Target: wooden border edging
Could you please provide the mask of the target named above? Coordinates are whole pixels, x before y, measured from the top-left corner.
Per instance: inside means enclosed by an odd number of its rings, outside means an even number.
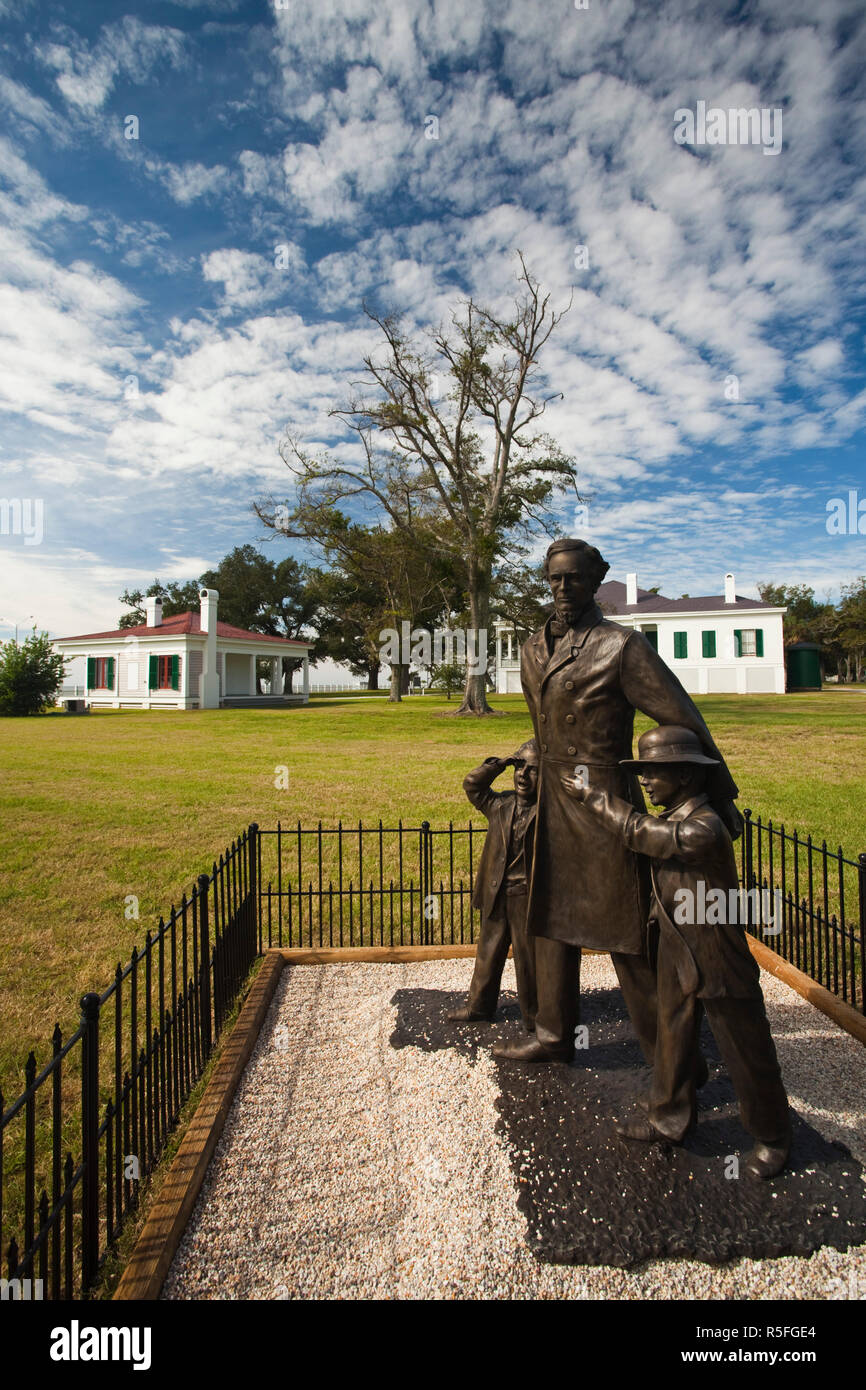
[[[476,945],[455,945],[342,947],[276,948],[285,963],[306,964],[330,964],[356,962],[379,963],[407,963],[452,958],[475,957]]]
[[[152,1206],[112,1299],[117,1300],[153,1300],[157,1299],[201,1187],[209,1163],[224,1126],[233,1098],[262,1026],[284,964],[280,952],[268,951],[188,1126],[166,1178]]]
[[[759,965],[780,979],[862,1044],[866,1045],[866,1017],[846,1002],[840,999],[775,952],[763,942],[748,936],[749,946]]]
[[[285,964],[404,963],[475,956],[475,945],[430,946],[271,948],[265,951],[263,964],[228,1038],[163,1184],[153,1204],[115,1292],[114,1300],[157,1300],[193,1208],[241,1078],[257,1040]],[[759,965],[784,982],[854,1038],[866,1045],[866,1018],[751,935],[748,944]]]

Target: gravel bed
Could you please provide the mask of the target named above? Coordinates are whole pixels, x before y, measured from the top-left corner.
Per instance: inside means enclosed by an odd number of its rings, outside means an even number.
[[[164,1288],[163,1299],[501,1299],[866,1299],[866,1244],[842,1252],[825,1246],[808,1258],[740,1259],[719,1267],[690,1260],[653,1260],[631,1269],[543,1264],[525,1246],[526,1224],[517,1207],[518,1171],[505,1138],[497,1131],[499,1084],[489,1044],[513,1025],[472,1030],[477,1045],[454,1050],[392,1045],[399,991],[440,991],[440,1010],[461,999],[468,986],[473,961],[462,959],[402,965],[357,964],[286,967]],[[792,1106],[827,1139],[842,1142],[866,1168],[866,1110],[863,1047],[774,977],[762,971],[762,985]],[[615,974],[606,955],[586,957],[581,982],[585,990],[616,988]],[[502,989],[514,991],[513,967],[508,963]]]

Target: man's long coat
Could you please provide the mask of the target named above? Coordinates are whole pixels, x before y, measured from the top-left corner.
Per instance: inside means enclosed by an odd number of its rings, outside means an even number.
[[[534,726],[540,757],[535,847],[527,920],[530,933],[606,952],[638,954],[643,951],[649,900],[648,862],[636,855],[601,821],[565,791],[559,778],[574,775],[575,766],[586,765],[589,785],[628,800],[639,812],[646,809],[635,774],[617,763],[632,756],[633,722],[636,708],[661,724],[678,724],[696,732],[706,754],[721,764],[708,770],[707,793],[732,836],[740,833],[742,823],[733,801],[738,791],[701,715],[685,689],[642,634],[609,621],[594,603],[555,644],[551,655],[546,642],[550,620],[524,643],[521,656],[521,683]]]

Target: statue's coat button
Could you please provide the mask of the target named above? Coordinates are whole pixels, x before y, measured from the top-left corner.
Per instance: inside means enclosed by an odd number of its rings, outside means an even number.
[[[565,684],[565,688],[568,690],[574,690],[574,681],[568,680]]]
[[[542,723],[547,721],[546,720],[546,714],[541,712],[540,716],[540,720]]]
[[[571,723],[575,723],[575,718],[574,714],[569,713],[566,717],[566,722]]]
[[[547,743],[543,742],[541,746],[542,746],[542,751],[547,751],[548,747]]]
[[[569,746],[568,748],[568,752],[570,755],[574,755],[577,751],[575,746]]]

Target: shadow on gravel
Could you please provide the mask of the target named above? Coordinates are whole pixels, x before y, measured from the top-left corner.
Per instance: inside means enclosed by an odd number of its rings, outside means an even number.
[[[758,1258],[809,1254],[825,1244],[840,1249],[866,1241],[866,1191],[861,1168],[842,1144],[827,1140],[795,1112],[791,1165],[769,1184],[732,1176],[753,1142],[739,1122],[735,1095],[705,1022],[701,1042],[711,1077],[699,1094],[699,1125],[683,1147],[630,1144],[614,1137],[613,1118],[630,1112],[649,1077],[618,990],[595,990],[582,995],[581,1016],[588,1028],[590,1045],[571,1066],[496,1062],[500,1086],[498,1132],[506,1138],[519,1192],[518,1205],[527,1222],[527,1244],[539,1259],[550,1262],[627,1267],[654,1257],[683,1257],[716,1264],[743,1256]],[[446,1013],[465,1002],[465,993],[403,988],[392,997],[399,1014],[390,1045],[434,1051],[452,1049],[473,1063],[498,1040],[523,1033],[515,994],[504,992],[494,1024],[468,1025],[447,1022]]]

